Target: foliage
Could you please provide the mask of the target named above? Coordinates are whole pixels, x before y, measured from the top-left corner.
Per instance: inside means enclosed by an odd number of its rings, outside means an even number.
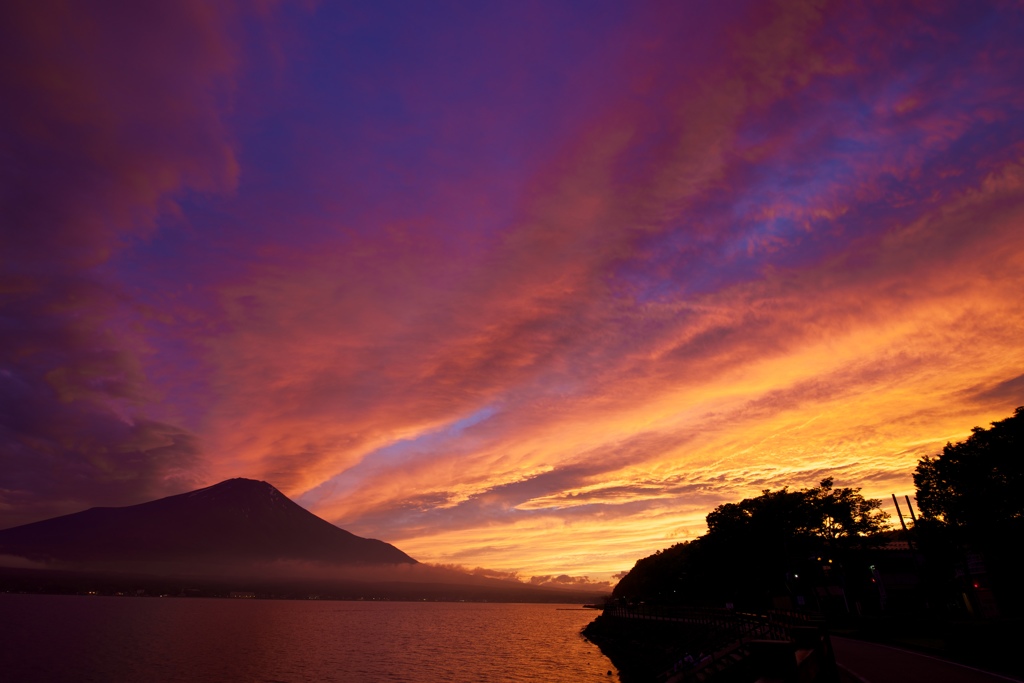
[[[677,544],[637,561],[633,569],[619,581],[613,592],[614,597],[639,596],[647,599],[658,598],[664,600],[675,594],[686,583],[687,575],[686,568],[694,564],[692,560],[698,549],[698,544],[694,542],[686,542]]]
[[[744,500],[738,504],[729,503],[719,506],[706,517],[710,535],[735,536],[753,534],[757,536],[808,538],[817,538],[827,543],[836,543],[844,539],[852,539],[881,531],[885,528],[888,515],[880,510],[881,500],[865,499],[860,493],[860,489],[844,488],[834,489],[832,478],[825,478],[817,487],[790,492],[787,487],[779,491],[764,490],[759,497]]]
[[[788,579],[806,564],[807,558],[824,553],[839,556],[862,544],[869,536],[885,529],[887,515],[880,510],[881,501],[863,498],[859,489],[833,488],[833,479],[827,478],[816,487],[793,491],[786,488],[776,491],[766,490],[756,497],[718,506],[707,515],[708,533],[694,541],[676,545],[640,560],[615,588],[615,597],[669,602],[721,604],[726,601],[747,605],[762,605],[772,595],[786,594]]]
[[[1024,518],[1024,413],[1024,407],[1018,407],[1012,417],[992,423],[992,429],[974,428],[969,438],[956,444],[947,443],[940,456],[921,458],[913,476],[917,492],[917,502],[923,516],[969,531],[981,533],[985,530]]]
[[[1019,406],[1011,417],[993,423],[990,429],[976,427],[965,441],[946,445],[940,455],[921,458],[913,475],[922,518],[915,530],[927,555],[934,555],[936,547],[958,548],[957,554],[966,559],[968,553],[980,553],[984,559],[982,586],[990,586],[1002,608],[1012,611],[1024,609],[1024,588],[1019,579],[1022,559],[1020,541],[1024,534],[1024,407]]]
[[[707,517],[708,532],[694,541],[678,544],[643,559],[618,583],[612,596],[619,599],[665,603],[712,604],[734,603],[737,608],[772,606],[773,599],[787,595],[818,600],[818,596],[840,594],[852,604],[881,598],[871,587],[876,578],[871,544],[908,537],[897,532],[886,532],[888,515],[881,511],[881,501],[862,497],[859,488],[836,488],[829,477],[815,487],[797,490],[764,490],[761,495],[716,507]],[[991,591],[1009,613],[1024,609],[1024,584],[1019,579],[1022,563],[1020,539],[1024,538],[1024,410],[1022,406],[1009,418],[993,423],[990,429],[975,428],[965,442],[947,444],[940,455],[922,458],[913,474],[921,516],[912,533],[913,560],[924,594],[922,605],[950,609],[950,604],[960,604],[965,591]],[[984,557],[984,568],[971,557]],[[894,560],[886,557],[886,568],[894,566]]]

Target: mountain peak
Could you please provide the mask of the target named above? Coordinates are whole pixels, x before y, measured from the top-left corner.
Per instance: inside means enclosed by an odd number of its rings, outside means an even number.
[[[270,501],[280,504],[296,505],[273,485],[265,481],[238,477],[225,480],[215,484],[180,495],[191,499],[232,500],[239,502],[249,501],[254,503]],[[173,495],[170,499],[177,498]]]
[[[202,490],[219,489],[254,490],[271,490],[279,492],[274,486],[265,481],[239,477],[224,480],[216,484],[209,486],[204,489],[198,489],[197,492]]]
[[[378,540],[362,538],[325,521],[295,503],[268,482],[235,477],[204,488],[132,506],[120,508],[95,508],[79,513],[0,531],[0,554],[14,555],[36,560],[110,562],[172,561],[181,562],[273,562],[281,560],[309,561],[330,564],[416,564],[415,560],[395,547]]]
[[[225,486],[229,485],[234,486],[241,486],[264,487],[275,488],[272,485],[265,481],[241,477],[235,477],[224,480],[212,486]]]

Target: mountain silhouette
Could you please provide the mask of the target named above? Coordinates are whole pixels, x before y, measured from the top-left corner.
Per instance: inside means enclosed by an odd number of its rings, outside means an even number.
[[[267,597],[424,600],[474,600],[528,602],[594,602],[601,593],[593,588],[570,586],[555,588],[478,575],[452,567],[423,564],[386,542],[358,537],[306,511],[267,482],[236,478],[202,489],[128,507],[100,507],[0,531],[0,592],[174,595],[224,597],[240,592]]]
[[[100,507],[0,531],[0,554],[51,564],[123,566],[164,563],[180,566],[218,566],[286,562],[306,562],[331,565],[388,565],[417,564],[415,560],[389,543],[357,536],[313,515],[266,482],[236,478],[198,490],[128,507]]]

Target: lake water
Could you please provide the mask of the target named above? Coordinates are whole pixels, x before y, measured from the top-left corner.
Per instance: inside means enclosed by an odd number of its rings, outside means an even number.
[[[296,601],[184,598],[145,598],[0,594],[0,680],[14,683],[53,682],[238,682],[266,683],[394,681],[412,683],[502,681],[619,681],[611,662],[578,632],[599,613],[591,610],[557,609],[575,606],[523,604]]]

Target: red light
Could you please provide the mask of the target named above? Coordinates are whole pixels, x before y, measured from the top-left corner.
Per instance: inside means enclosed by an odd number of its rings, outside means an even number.
[[[979,585],[976,581],[973,585],[974,588],[978,588],[979,586]]]

